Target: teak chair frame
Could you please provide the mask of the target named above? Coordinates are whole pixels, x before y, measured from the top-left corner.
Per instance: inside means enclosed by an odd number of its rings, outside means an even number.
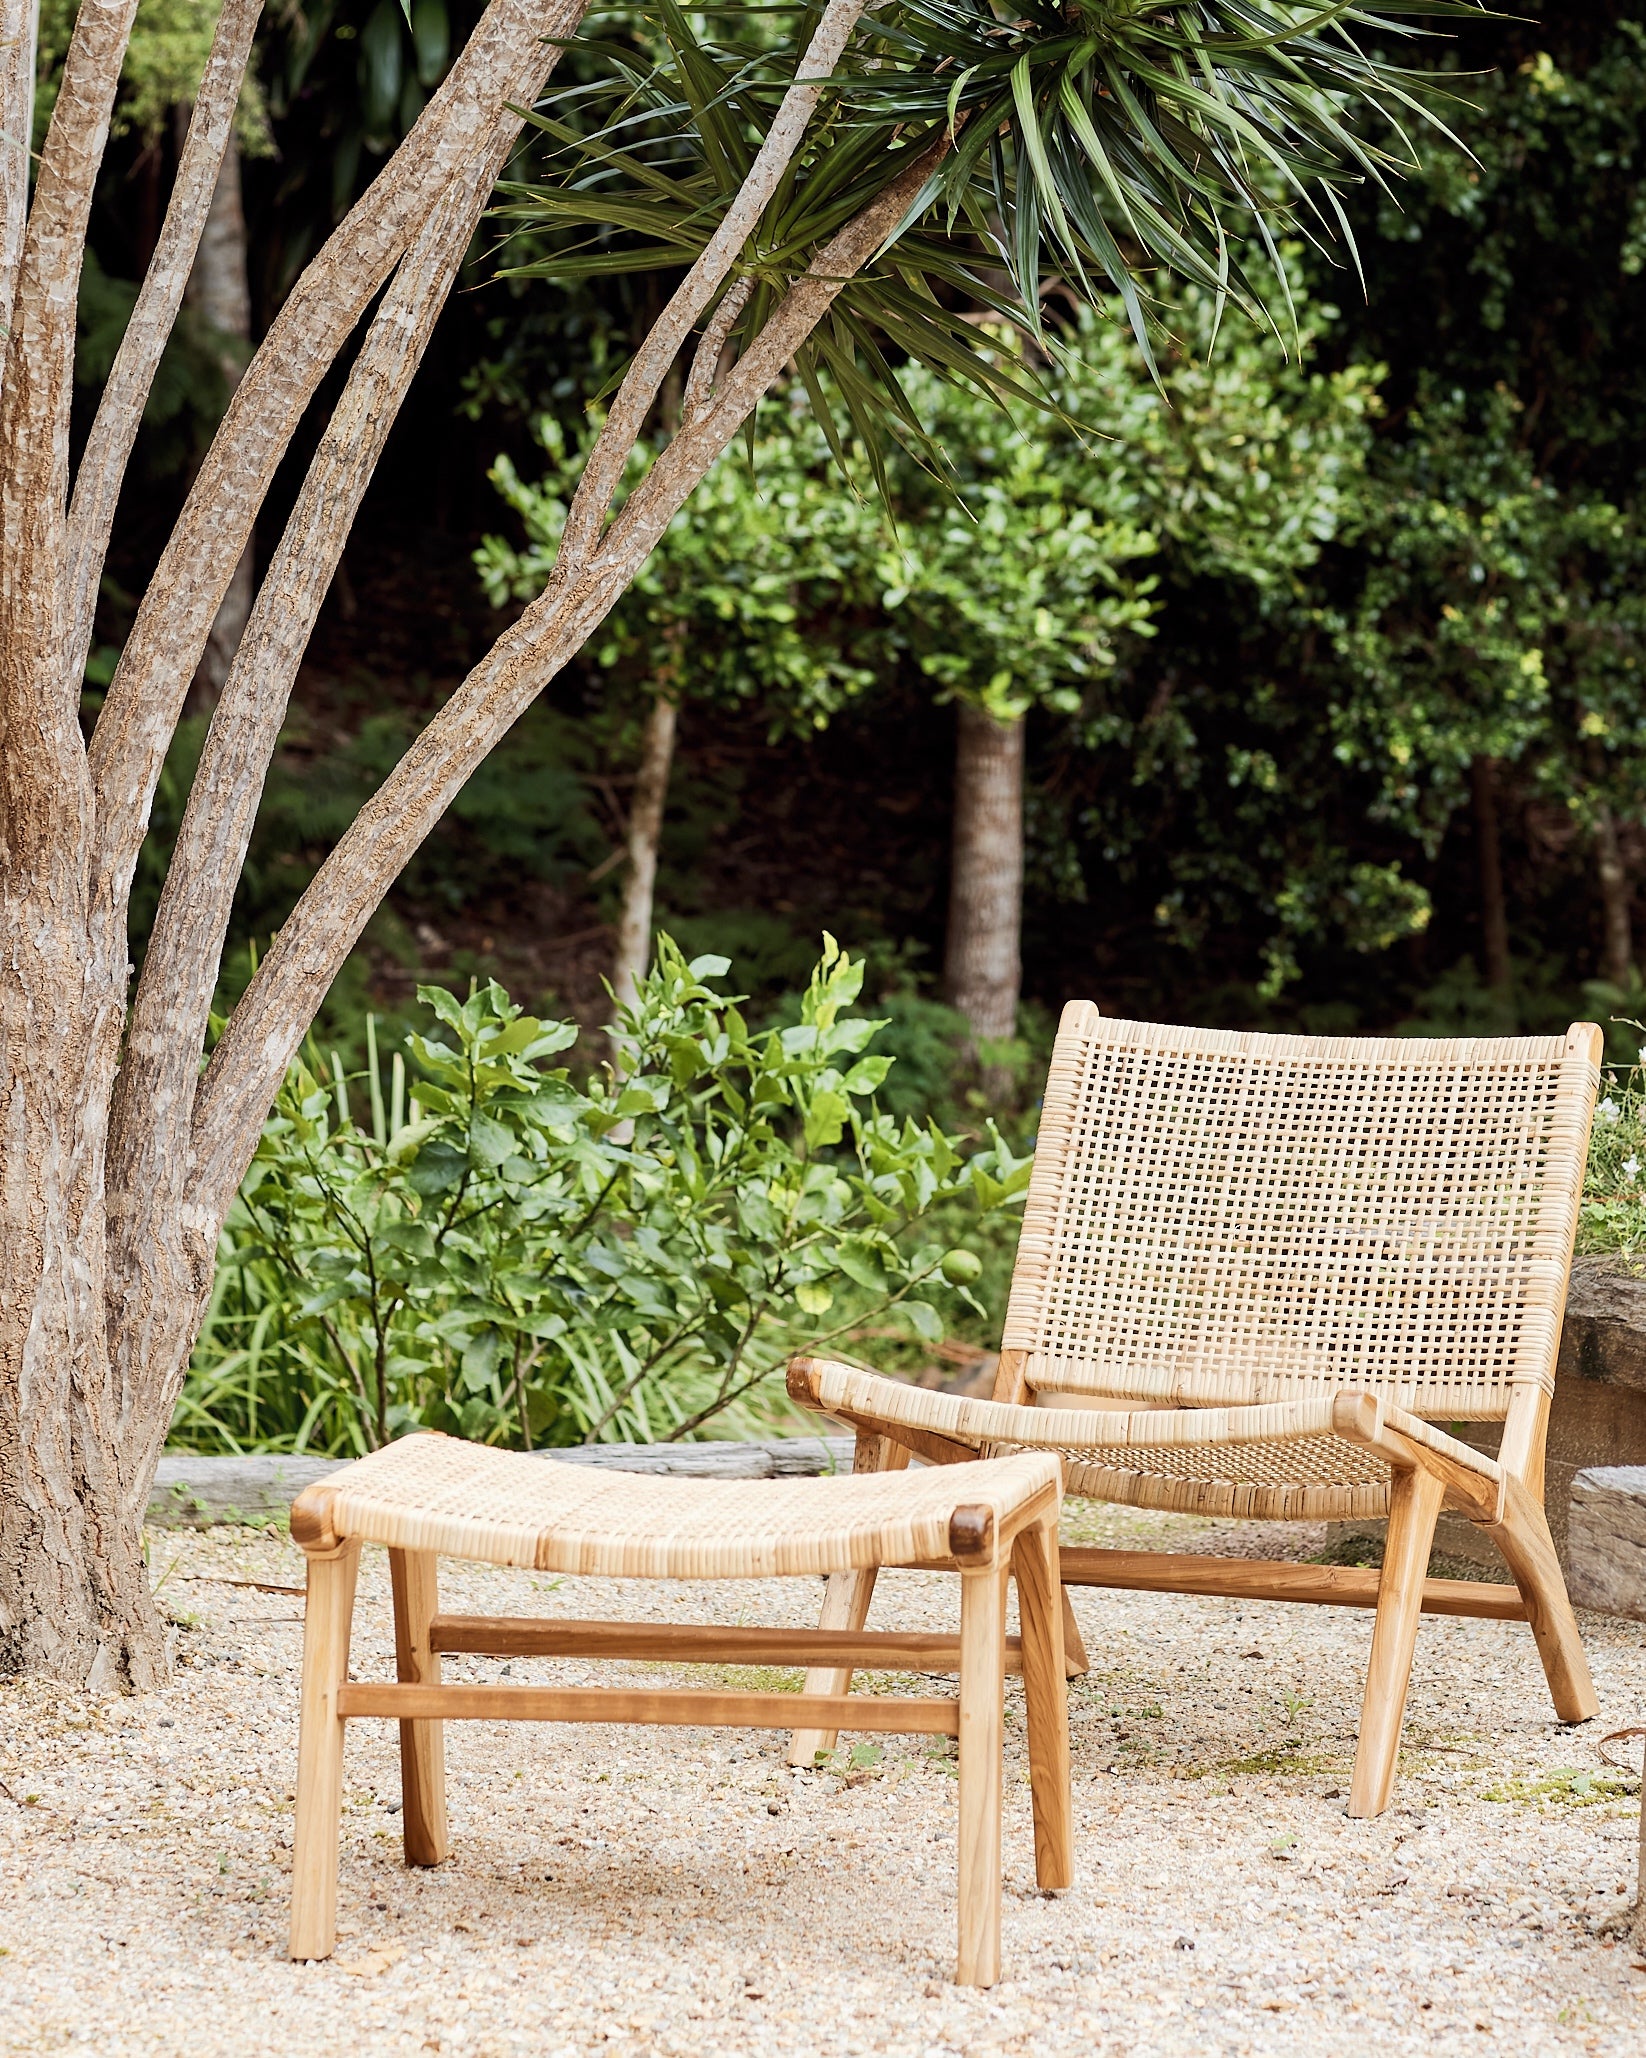
[[[1061,1556],[1067,1650],[1083,1663],[1066,1589],[1088,1586],[1375,1608],[1349,1815],[1375,1817],[1390,1803],[1420,1613],[1530,1622],[1559,1720],[1584,1722],[1599,1708],[1543,1509],[1545,1439],[1603,1041],[1595,1024],[1575,1023],[1562,1038],[1448,1040],[1275,1037],[1118,1022],[1080,1001],[1064,1009],[1050,1072],[993,1398],[985,1403],[922,1390],[840,1363],[799,1356],[789,1366],[790,1396],[855,1428],[872,1450],[944,1464],[1015,1449],[1059,1450],[1070,1494],[1143,1506],[1263,1519],[1388,1516],[1382,1570],[1065,1546]],[[1426,1576],[1441,1510],[1455,1509],[1483,1530],[1508,1564],[1515,1586]],[[872,1570],[831,1579],[821,1619],[830,1627],[861,1628],[875,1587]],[[1435,1427],[1431,1418],[1503,1421],[1496,1459]],[[1217,1131],[1216,1168],[1196,1189],[1192,1146],[1196,1125]],[[804,1765],[832,1740],[826,1729],[796,1734],[789,1762]],[[849,1670],[809,1674],[807,1692],[848,1693]],[[1288,1178],[1265,1181],[1264,1152],[1282,1157]]]
[[[436,1867],[451,1853],[445,1789],[445,1723],[472,1719],[790,1729],[796,1718],[857,1731],[934,1734],[958,1739],[958,1980],[986,1987],[1000,1978],[1001,1826],[1004,1675],[1023,1678],[1037,1881],[1048,1892],[1072,1884],[1070,1766],[1058,1559],[1059,1474],[1042,1456],[1028,1481],[1020,1468],[929,1494],[920,1550],[907,1555],[909,1531],[892,1493],[852,1531],[837,1481],[757,1482],[668,1481],[588,1471],[433,1437],[412,1437],[304,1491],[292,1506],[291,1534],[307,1555],[307,1582],[290,1943],[293,1959],[327,1958],[334,1950],[345,1726],[361,1717],[399,1720],[405,1862]],[[961,1582],[959,1635],[449,1615],[439,1606],[438,1554],[620,1577],[756,1576],[824,1571],[898,1547],[906,1569],[956,1570]],[[672,1664],[787,1664],[958,1674],[958,1699],[679,1689],[565,1688],[444,1683],[441,1660],[446,1653],[642,1660]],[[353,1607],[362,1540],[388,1544],[395,1630],[396,1683],[353,1683],[348,1672]],[[487,1488],[512,1484],[498,1460],[540,1501],[544,1487],[580,1499],[578,1532],[532,1531]],[[670,1523],[691,1509],[726,1509],[715,1533],[681,1541]],[[865,1436],[858,1472],[897,1470],[896,1456]],[[396,1484],[395,1469],[434,1478],[446,1506]],[[477,1475],[471,1513],[451,1519],[471,1453]],[[1006,1584],[1017,1580],[1021,1634],[1006,1637]],[[762,1528],[749,1485],[788,1526]],[[835,1519],[827,1535],[804,1530],[808,1512]],[[643,1533],[648,1506],[660,1516],[652,1536]]]

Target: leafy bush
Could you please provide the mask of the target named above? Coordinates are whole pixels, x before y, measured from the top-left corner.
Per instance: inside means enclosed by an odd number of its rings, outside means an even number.
[[[1646,1258],[1646,1080],[1640,1068],[1630,1067],[1607,1074],[1596,1110],[1581,1210],[1577,1246],[1580,1254],[1612,1254],[1628,1259]]]
[[[292,1068],[223,1236],[216,1286],[173,1434],[182,1443],[354,1452],[418,1426],[527,1446],[603,1439],[688,1437],[727,1411],[745,1424],[770,1403],[763,1391],[791,1348],[894,1319],[929,1346],[943,1339],[946,1312],[982,1316],[976,1256],[930,1237],[933,1220],[1000,1213],[1024,1192],[1030,1165],[998,1137],[968,1155],[933,1122],[893,1116],[875,1103],[893,1059],[866,1052],[881,1024],[852,1012],[864,970],[828,939],[793,1024],[752,1033],[735,1001],[713,990],[728,961],[685,957],[662,937],[656,966],[622,1020],[625,1066],[581,1080],[547,1062],[575,1042],[576,1026],[526,1016],[494,982],[462,1001],[438,987],[420,991],[441,1031],[411,1035],[384,1075],[373,1042],[363,1082],[313,1052]]]

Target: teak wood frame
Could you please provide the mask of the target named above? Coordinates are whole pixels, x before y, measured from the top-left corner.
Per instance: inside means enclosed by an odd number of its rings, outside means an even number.
[[[1545,1447],[1559,1330],[1571,1266],[1572,1234],[1566,1235],[1541,1377],[1516,1379],[1500,1414],[1504,1425],[1498,1460],[1472,1463],[1472,1450],[1425,1441],[1422,1423],[1390,1421],[1374,1392],[1344,1389],[1331,1402],[1330,1433],[1376,1453],[1390,1468],[1386,1554],[1381,1571],[1066,1546],[1059,1555],[1070,1656],[1083,1664],[1067,1594],[1071,1586],[1104,1587],[1373,1608],[1375,1616],[1347,1814],[1376,1817],[1391,1801],[1419,1618],[1424,1613],[1530,1623],[1558,1719],[1577,1724],[1598,1713],[1597,1699],[1543,1508]],[[1034,1429],[1029,1348],[1001,1350],[990,1406],[1005,1410],[992,1437],[974,1419],[966,1435],[946,1434],[940,1398],[870,1377],[877,1405],[850,1409],[824,1396],[827,1362],[798,1357],[790,1366],[790,1395],[857,1431],[856,1468],[891,1469],[917,1457],[934,1464],[964,1462],[1009,1448],[1068,1448]],[[1483,1529],[1507,1563],[1515,1587],[1426,1577],[1436,1521],[1452,1508]],[[860,1628],[867,1619],[876,1574],[861,1570],[832,1576],[823,1606],[822,1625]],[[1049,1127],[1058,1061],[1099,1016],[1092,1004],[1075,1002],[1065,1011],[1046,1104]],[[1597,1025],[1579,1023],[1566,1033],[1565,1054],[1597,1075],[1604,1043]],[[809,1764],[834,1738],[824,1729],[794,1736],[789,1763]],[[840,1666],[808,1674],[807,1690],[847,1695],[851,1672]],[[1578,1186],[1594,1096],[1591,1082],[1576,1153]]]
[[[806,1630],[451,1615],[440,1612],[436,1553],[390,1547],[397,1682],[355,1683],[349,1679],[349,1650],[361,1542],[331,1533],[323,1485],[298,1498],[291,1531],[307,1553],[307,1579],[290,1952],[294,1959],[326,1958],[334,1950],[344,1737],[349,1720],[382,1717],[399,1721],[406,1863],[438,1866],[451,1852],[445,1793],[444,1724],[452,1720],[516,1720],[788,1729],[799,1716],[822,1728],[956,1737],[959,1749],[958,1918],[957,1983],[987,1987],[999,1980],[1003,1691],[1007,1671],[1024,1680],[1037,1883],[1050,1892],[1072,1882],[1070,1771],[1055,1491],[1039,1494],[1002,1525],[989,1507],[958,1507],[949,1523],[949,1557],[919,1569],[955,1569],[962,1580],[959,1636],[832,1629]],[[957,1699],[658,1689],[573,1689],[444,1684],[440,1659],[446,1653],[645,1660],[694,1664],[793,1663],[958,1673]],[[1005,1636],[1007,1578],[1017,1581],[1022,1635]]]

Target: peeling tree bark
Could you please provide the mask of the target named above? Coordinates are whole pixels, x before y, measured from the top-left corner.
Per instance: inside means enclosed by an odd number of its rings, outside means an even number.
[[[110,1305],[120,1312],[113,1342],[128,1444],[138,1447],[144,1475],[158,1458],[177,1378],[209,1290],[219,1222],[190,1207],[193,1099],[209,1010],[236,887],[293,681],[354,517],[492,187],[499,151],[469,169],[435,210],[386,293],[299,496],[216,710],[163,890],[132,1011],[110,1128]]]
[[[0,363],[4,357],[4,346],[22,253],[29,183],[28,154],[33,111],[34,36],[37,0],[0,0]]]

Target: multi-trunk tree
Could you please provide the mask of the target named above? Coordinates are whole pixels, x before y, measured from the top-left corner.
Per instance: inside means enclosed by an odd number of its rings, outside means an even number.
[[[449,697],[345,833],[282,928],[204,1064],[210,1009],[237,878],[294,676],[360,500],[498,176],[584,12],[584,0],[493,0],[403,142],[295,284],[242,379],[141,602],[90,739],[81,731],[81,687],[103,557],[137,423],[211,207],[260,1],[225,0],[150,269],[72,477],[69,430],[78,289],[89,215],[137,0],[81,0],[27,209],[28,0],[0,5],[0,550],[0,1666],[110,1690],[159,1680],[166,1647],[141,1560],[140,1521],[210,1280],[217,1236],[293,1052],[370,915],[475,766],[605,619],[677,512],[786,367],[828,368],[866,424],[890,384],[880,344],[988,382],[968,315],[1012,295],[1032,309],[1048,272],[1134,291],[1132,267],[1167,263],[1251,300],[1240,252],[1302,204],[1332,215],[1335,185],[1382,154],[1344,125],[1345,104],[1404,96],[1353,39],[1382,5],[1304,10],[1260,0],[999,15],[973,0],[834,0],[789,17],[708,89],[691,53],[673,64],[643,149],[629,120],[559,188],[621,266],[656,265],[675,281],[618,387],[584,469],[546,585]],[[135,989],[128,953],[126,905],[156,786],[207,636],[277,467],[324,376],[353,342],[346,378],[270,560],[211,721]],[[679,428],[614,517],[613,502],[665,379],[685,355]],[[664,39],[690,39],[671,10]]]

